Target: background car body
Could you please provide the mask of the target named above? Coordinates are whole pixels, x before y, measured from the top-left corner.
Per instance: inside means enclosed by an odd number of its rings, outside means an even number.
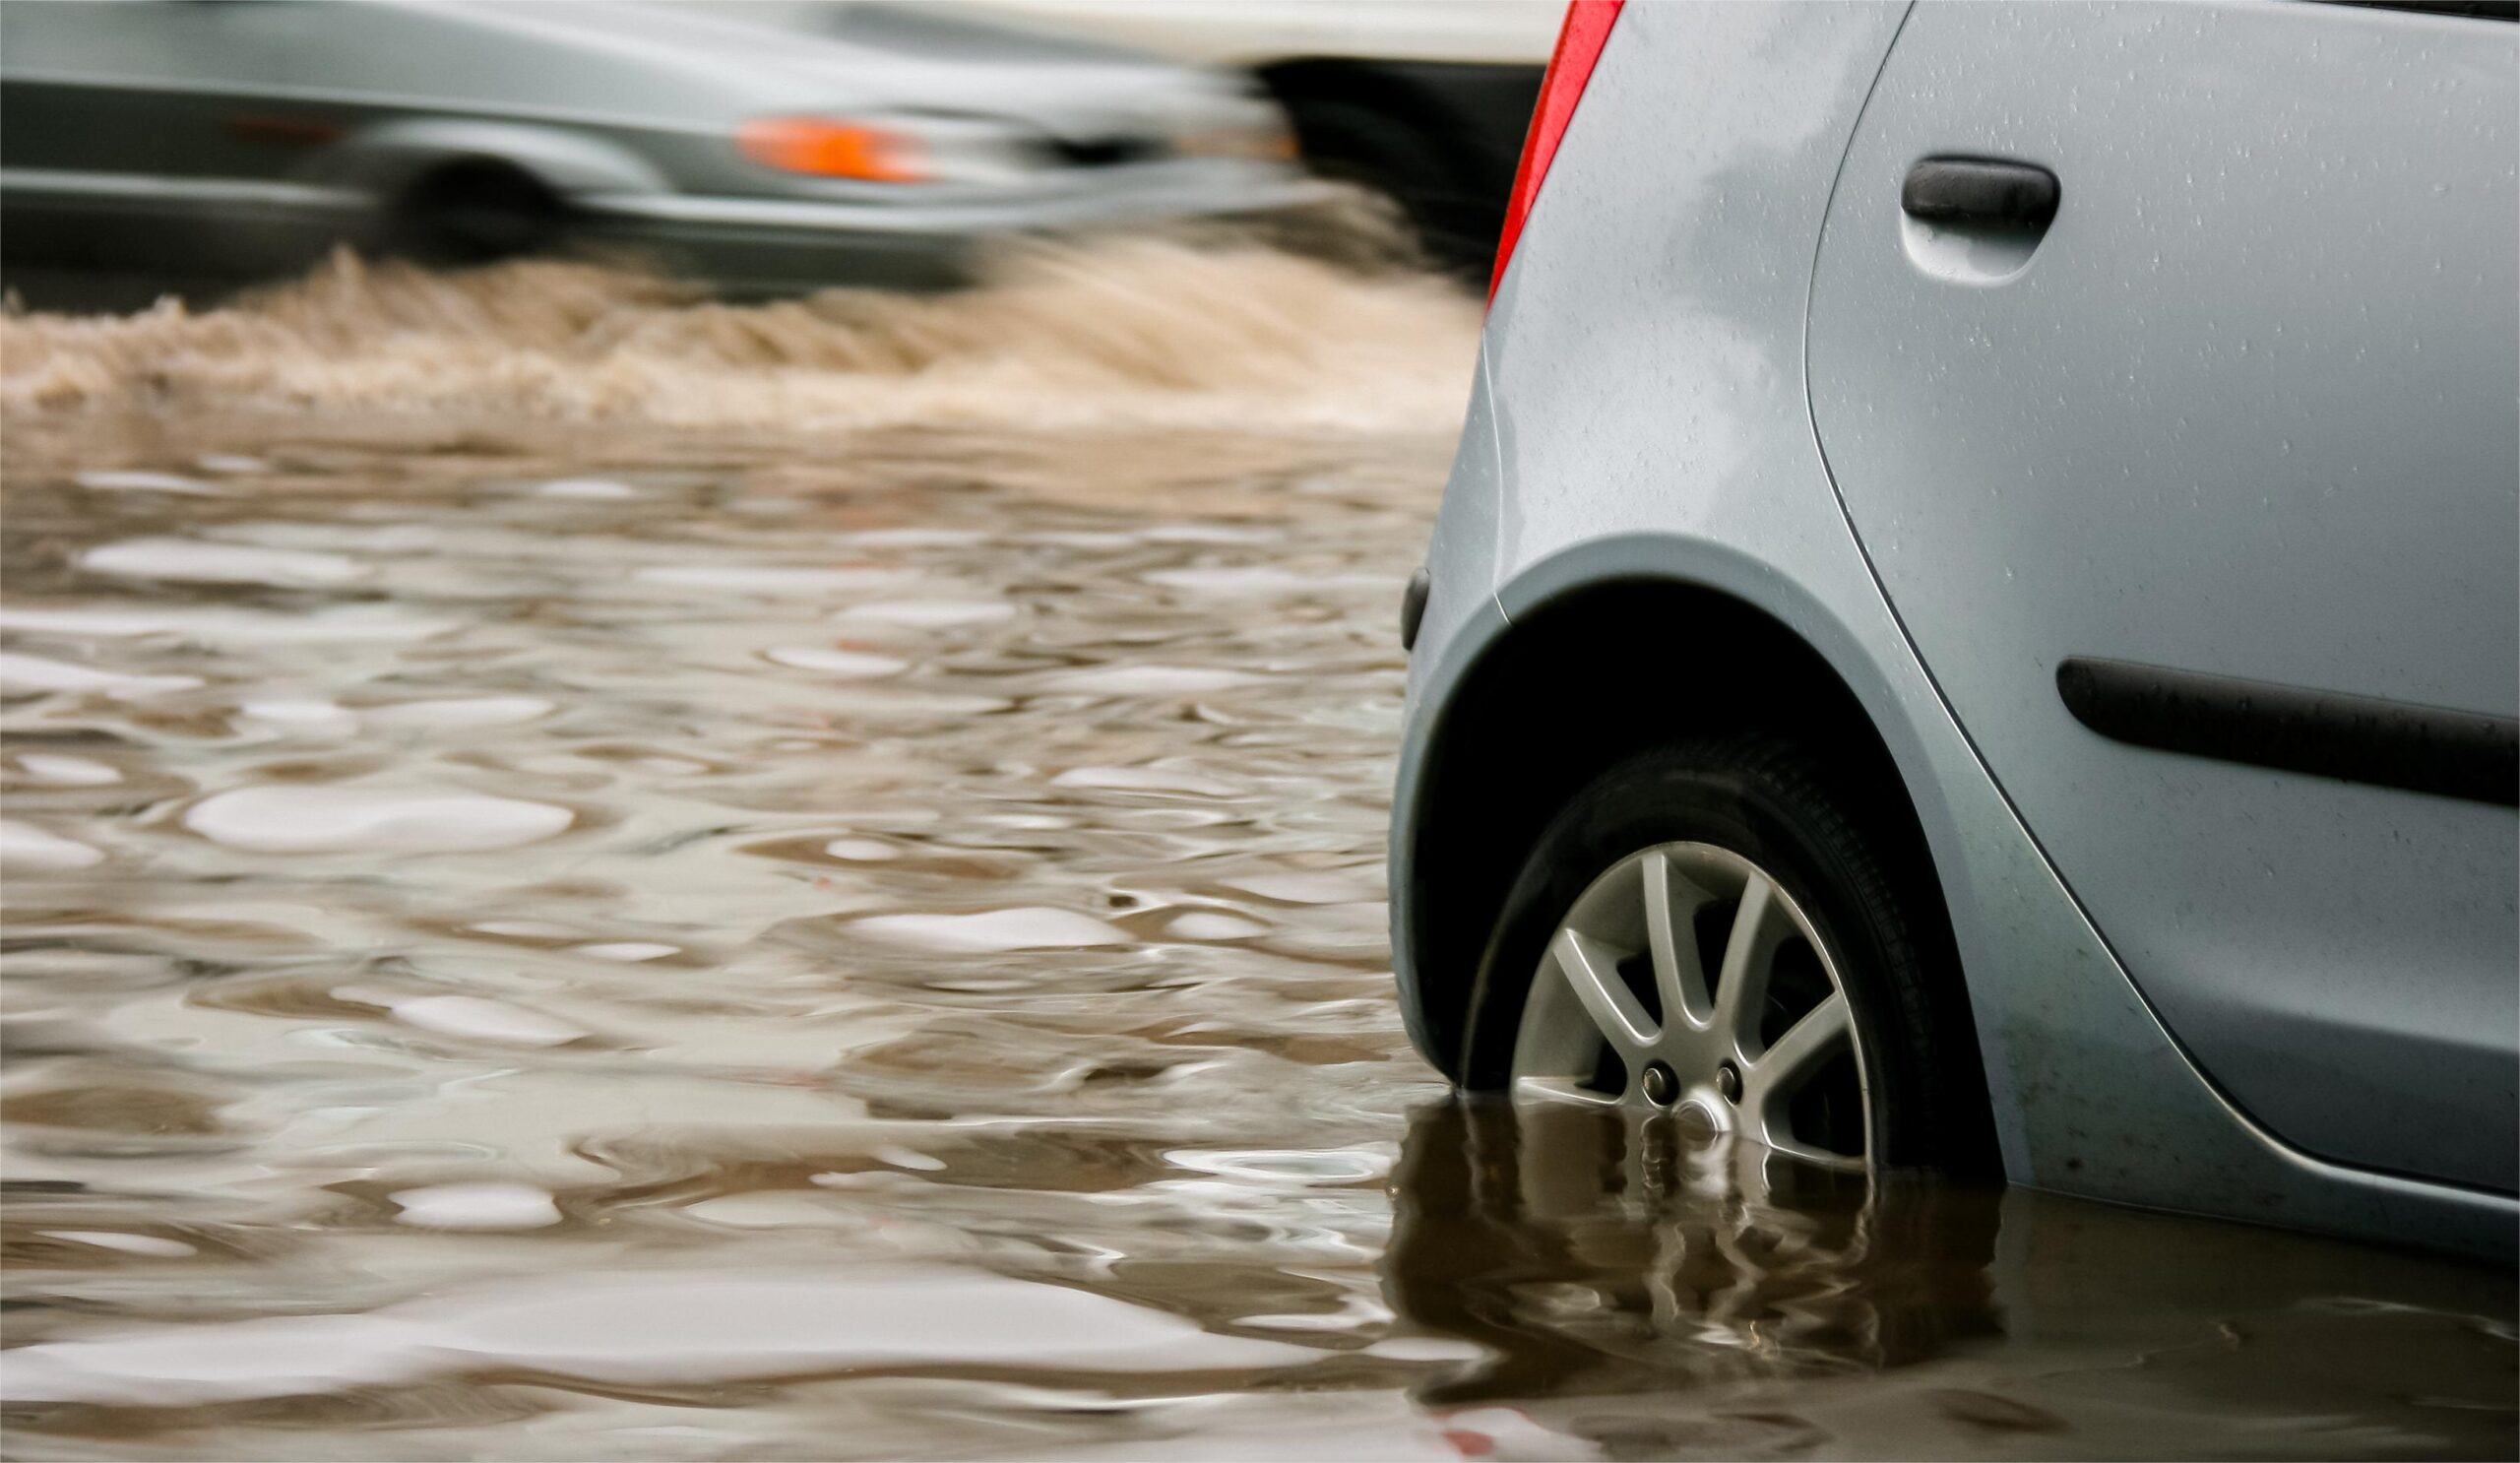
[[[1486,280],[1527,124],[1564,6],[1560,0],[1190,0],[1153,6],[1133,0],[971,0],[1019,24],[1113,39],[1199,64],[1242,68],[1285,109],[1297,131],[1306,164],[1318,172],[1368,186],[1398,201],[1433,259],[1469,279]]]
[[[1109,47],[1039,40],[942,17],[861,6],[680,7],[588,3],[106,2],[11,4],[0,15],[0,189],[11,268],[137,269],[212,279],[285,271],[339,241],[387,246],[428,223],[426,205],[449,177],[502,179],[490,196],[545,200],[551,232],[643,249],[739,286],[774,289],[846,282],[938,283],[961,273],[968,243],[981,233],[1279,208],[1312,195],[1292,164],[1282,118],[1237,81]],[[784,116],[864,123],[912,136],[939,166],[915,183],[809,175],[765,165],[737,143],[746,124]]]
[[[2520,329],[2513,124],[2517,28],[2500,21],[2329,5],[1627,7],[1600,61],[1493,304],[1463,443],[1433,541],[1393,825],[1394,952],[1420,1050],[1449,1066],[1485,917],[1555,799],[1612,757],[1717,716],[1769,718],[1893,774],[1912,803],[1957,936],[2007,1174],[2016,1181],[2101,1197],[2507,1253],[2514,1244],[2515,1072],[2520,1072],[2512,789],[2457,797],[2126,744],[2077,722],[2055,681],[2066,658],[2104,657],[2462,715],[2508,737],[2520,662]],[[1931,157],[2014,159],[2053,172],[2064,200],[2043,239],[1953,236],[1902,217],[1902,178]]]

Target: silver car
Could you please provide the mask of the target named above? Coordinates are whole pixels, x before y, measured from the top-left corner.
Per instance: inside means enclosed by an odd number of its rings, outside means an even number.
[[[2514,196],[2520,37],[2508,5],[1613,5],[1572,10],[1518,181],[1461,447],[1403,632],[1415,645],[1391,847],[1395,963],[1416,1043],[1466,1086],[1687,1119],[1826,1167],[1926,1167],[2114,1200],[2501,1254],[2514,1250],[2520,1016],[2520,197]]]
[[[1240,80],[1105,47],[1026,34],[939,14],[868,5],[509,3],[281,3],[277,0],[12,0],[0,9],[0,242],[9,270],[130,271],[183,286],[287,271],[341,241],[459,264],[573,242],[625,246],[747,290],[778,290],[840,282],[942,284],[960,277],[973,239],[993,232],[1281,209],[1318,196],[1292,162],[1292,140],[1277,108]]]

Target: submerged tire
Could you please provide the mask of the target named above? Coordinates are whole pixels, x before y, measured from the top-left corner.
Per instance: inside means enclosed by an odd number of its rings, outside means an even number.
[[[1838,785],[1820,760],[1774,737],[1740,736],[1678,743],[1629,758],[1589,783],[1544,830],[1503,905],[1476,975],[1463,1066],[1467,1086],[1577,1101],[1691,1109],[1712,1122],[1820,1161],[1982,1175],[1999,1173],[1977,1050],[1938,889],[1921,852],[1881,824],[1860,791]]]

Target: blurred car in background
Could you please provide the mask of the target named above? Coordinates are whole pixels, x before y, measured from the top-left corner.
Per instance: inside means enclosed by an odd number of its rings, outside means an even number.
[[[1284,116],[1246,82],[1113,47],[1029,35],[952,14],[868,4],[430,3],[291,3],[287,0],[36,0],[0,7],[0,278],[23,288],[54,273],[134,279],[148,292],[207,289],[297,269],[339,242],[442,264],[477,263],[567,243],[624,245],[746,293],[840,283],[944,285],[964,275],[973,241],[990,233],[1285,209],[1323,192],[1295,168]]]
[[[1292,120],[1305,163],[1321,176],[1362,184],[1395,199],[1433,260],[1481,286],[1488,278],[1524,136],[1565,6],[1561,0],[973,0],[1013,22],[1121,41],[1200,66],[1240,68],[1264,88]]]

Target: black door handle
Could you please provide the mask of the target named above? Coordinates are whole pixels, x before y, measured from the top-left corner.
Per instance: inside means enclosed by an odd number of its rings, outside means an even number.
[[[1958,225],[2003,224],[2017,226],[2045,226],[2056,214],[2061,190],[2055,175],[2043,168],[2023,163],[1964,159],[1929,159],[1916,164],[1904,181],[1901,197],[1902,212],[1920,221]]]

